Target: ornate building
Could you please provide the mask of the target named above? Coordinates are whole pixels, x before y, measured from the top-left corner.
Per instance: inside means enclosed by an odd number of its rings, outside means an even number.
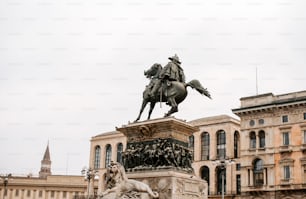
[[[109,164],[110,164],[111,160],[116,161],[122,163],[122,152],[125,150],[127,141],[126,137],[121,133],[118,131],[114,131],[112,132],[102,133],[102,134],[92,137],[91,142],[90,155],[90,159],[89,163],[90,167],[98,171],[99,180],[97,193],[98,192],[99,194],[103,190],[104,190],[106,185],[105,180],[106,169]]]
[[[224,190],[225,196],[230,197],[240,194],[240,183],[241,177],[239,169],[240,167],[240,162],[239,158],[240,154],[240,124],[238,120],[226,115],[203,118],[188,122],[191,124],[199,128],[198,132],[194,133],[190,140],[190,144],[194,149],[194,158],[193,167],[196,175],[207,181],[209,188],[209,196],[211,197],[221,195],[222,191],[222,172],[224,172]],[[220,165],[215,163],[219,160],[231,160],[231,164],[225,165],[224,171]]]
[[[48,144],[41,163],[41,169],[37,178],[32,175],[22,176],[18,176],[10,174],[9,175],[1,176],[0,183],[0,197],[4,199],[76,199],[80,198],[79,196],[85,195],[87,192],[88,182],[84,180],[84,176],[60,175],[51,175],[51,164],[49,148],[49,144]]]
[[[241,174],[245,178],[241,178],[242,194],[242,198],[254,199],[265,198],[276,198],[280,199],[285,198],[306,198],[305,190],[306,186],[306,104],[306,90],[299,92],[291,93],[280,95],[274,95],[271,93],[248,97],[241,98],[241,107],[233,110],[234,113],[240,117],[241,121],[241,151],[240,149]]]

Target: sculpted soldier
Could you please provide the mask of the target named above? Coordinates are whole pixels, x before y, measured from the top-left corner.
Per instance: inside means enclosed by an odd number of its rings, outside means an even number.
[[[157,81],[155,83],[149,95],[151,96],[155,96],[156,93],[161,86],[162,84],[162,82],[166,82],[168,87],[169,86],[171,85],[171,81],[176,81],[180,82],[185,83],[185,77],[184,72],[180,65],[181,65],[181,61],[180,63],[179,58],[176,54],[172,57],[167,58],[170,60],[171,60],[161,71]]]

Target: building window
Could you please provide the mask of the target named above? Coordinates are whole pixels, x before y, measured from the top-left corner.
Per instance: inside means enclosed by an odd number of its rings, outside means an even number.
[[[39,192],[39,197],[42,197],[43,193],[43,191],[41,189]]]
[[[303,140],[303,144],[306,144],[306,130],[303,131],[303,137],[304,135]]]
[[[284,146],[288,146],[289,144],[289,132],[284,132],[283,135],[283,144]]]
[[[101,150],[100,146],[96,146],[95,149],[95,153],[94,166],[95,170],[96,169],[100,168],[100,164]]]
[[[192,148],[194,147],[194,136],[192,135],[190,136],[189,137],[189,141],[188,145],[190,145],[187,147]]]
[[[256,159],[254,162],[253,168],[254,186],[262,186],[264,182],[263,173],[263,161],[260,159]]]
[[[51,198],[54,198],[55,192],[53,191],[51,191]]]
[[[258,122],[261,126],[262,125],[264,124],[264,119],[259,119]]]
[[[282,117],[282,121],[283,123],[287,123],[288,121],[288,115],[283,115]]]
[[[240,171],[241,169],[241,165],[242,164],[238,163],[236,165],[236,171]]]
[[[290,167],[288,166],[284,166],[284,178],[285,180],[289,180],[290,178]]]
[[[306,120],[306,112],[304,113],[303,114],[304,120]]]
[[[250,132],[250,147],[251,149],[255,149],[256,147],[256,136],[255,132],[251,131],[253,132]]]
[[[27,197],[30,197],[31,195],[31,190],[27,190]]]
[[[17,188],[15,191],[15,196],[19,196],[19,190]]]
[[[64,191],[63,191],[62,195],[63,193],[63,198],[66,198],[67,197],[67,193],[68,192]]]
[[[236,177],[236,192],[239,196],[241,193],[241,177],[242,176],[238,175]]]
[[[207,166],[203,166],[201,169],[201,178],[205,180],[207,182],[208,188],[208,195],[209,193],[209,185],[210,184],[209,180],[210,182],[209,178],[210,180],[209,175],[209,168]]]
[[[209,160],[209,151],[210,141],[210,137],[208,133],[207,132],[203,132],[201,135],[201,160]]]
[[[110,165],[111,159],[112,149],[110,144],[109,143],[106,147],[106,151],[105,162],[105,168],[106,168]]]
[[[226,193],[226,168],[223,168],[219,166],[218,168],[217,166],[217,173],[216,171],[217,177],[217,192],[218,194],[222,194],[222,177],[224,181],[224,193]]]
[[[254,120],[250,120],[249,124],[250,126],[254,126],[255,125],[255,121]]]
[[[117,146],[117,162],[118,162],[122,164],[122,158],[123,148],[123,144],[121,143],[120,142]]]
[[[265,146],[265,132],[264,131],[260,131],[259,134],[259,148],[264,148]]]
[[[239,136],[240,138],[239,133],[238,131],[235,131],[234,136],[234,158],[238,158],[239,156],[239,151],[240,141]]]
[[[221,130],[217,132],[217,157],[221,159],[225,159],[226,155],[226,135],[225,131]]]

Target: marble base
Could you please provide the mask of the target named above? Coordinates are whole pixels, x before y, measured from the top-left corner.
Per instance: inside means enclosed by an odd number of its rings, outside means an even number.
[[[139,171],[133,171],[133,173],[127,173],[129,179],[134,179],[140,181],[149,185],[153,191],[159,192],[159,199],[207,199],[207,185],[206,181],[202,180],[191,174],[175,171],[164,171],[160,170],[158,171],[143,172]]]

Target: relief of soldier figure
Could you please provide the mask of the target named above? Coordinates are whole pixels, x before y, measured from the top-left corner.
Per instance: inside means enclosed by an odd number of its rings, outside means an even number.
[[[126,150],[123,154],[123,160],[124,166],[127,170],[131,169],[164,168],[164,167],[175,168],[181,169],[189,172],[193,172],[191,163],[193,159],[193,151],[188,148],[181,145],[177,143],[172,142],[167,139],[158,139],[151,142],[141,144],[137,143],[129,144]]]
[[[181,66],[181,62],[176,54],[173,56],[168,58],[170,61],[166,66],[162,67],[161,64],[155,63],[152,67],[143,73],[150,81],[149,85],[147,85],[145,90],[143,93],[143,99],[141,108],[138,116],[135,122],[139,120],[144,109],[146,105],[150,102],[150,107],[148,117],[149,120],[156,103],[157,102],[166,102],[171,108],[165,115],[165,117],[169,116],[174,113],[178,111],[178,104],[182,102],[186,98],[187,94],[187,87],[189,86],[194,89],[195,89],[201,94],[206,96],[211,99],[210,93],[207,89],[203,87],[199,81],[194,79],[187,83],[185,81],[185,75],[183,70]]]

